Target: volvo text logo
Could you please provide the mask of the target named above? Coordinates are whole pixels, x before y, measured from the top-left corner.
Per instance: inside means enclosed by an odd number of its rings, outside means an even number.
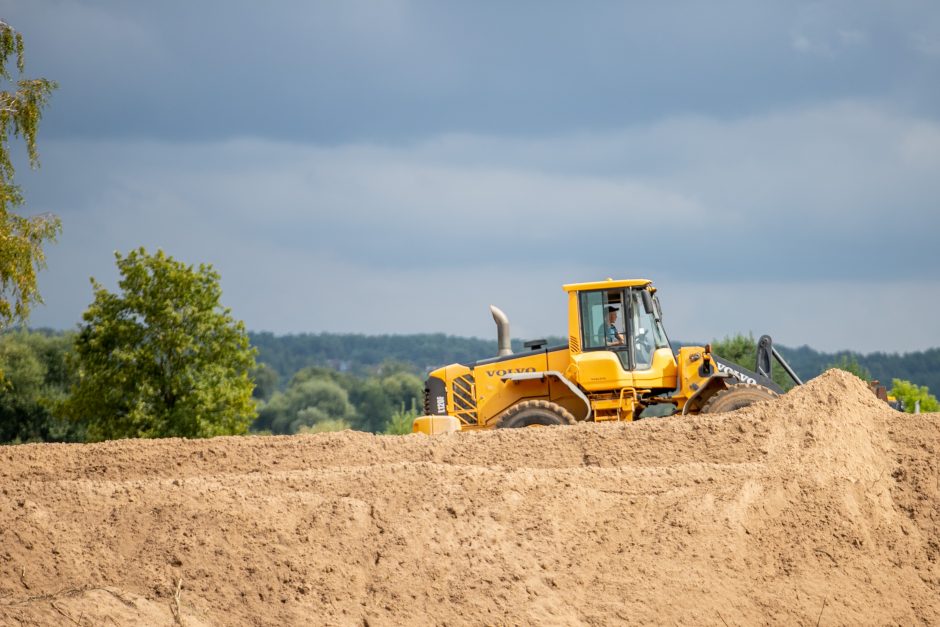
[[[720,372],[724,372],[732,375],[743,382],[752,384],[756,384],[757,382],[754,378],[747,376],[740,372],[726,365],[719,362],[716,362],[717,367]]]
[[[487,370],[486,373],[489,377],[497,376],[501,377],[510,374],[523,373],[534,372],[537,370],[533,367],[529,367],[527,368],[499,369],[500,370]]]

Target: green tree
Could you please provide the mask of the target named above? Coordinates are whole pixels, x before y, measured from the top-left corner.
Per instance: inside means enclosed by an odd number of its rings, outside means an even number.
[[[7,374],[0,384],[0,442],[59,441],[80,441],[83,437],[83,426],[61,418],[53,412],[54,406],[65,397],[71,379],[65,365],[65,359],[71,345],[71,337],[62,334],[52,335],[35,332],[18,331],[0,335],[0,369]]]
[[[909,413],[914,413],[917,402],[919,401],[919,407],[921,412],[935,412],[940,411],[940,404],[935,396],[930,393],[928,387],[915,385],[909,381],[897,379],[893,379],[892,384],[892,388],[890,394],[903,402],[905,411]]]
[[[410,409],[406,410],[403,402],[398,409],[394,412],[386,425],[384,433],[394,435],[403,435],[413,433],[413,423],[418,414],[416,402],[413,400]]]
[[[348,421],[354,414],[354,410],[349,401],[347,391],[328,376],[316,376],[317,369],[306,369],[296,374],[284,392],[277,392],[261,410],[258,421],[253,425],[253,429],[268,429],[277,434],[295,434],[305,427],[311,427],[326,421]]]
[[[356,409],[356,417],[353,423],[357,429],[379,433],[385,431],[388,423],[396,413],[396,409],[401,406],[408,407],[419,402],[423,395],[423,382],[417,376],[396,368],[383,370],[393,373],[383,377],[374,376],[358,382],[350,391],[350,398]]]
[[[870,371],[859,363],[855,355],[851,354],[843,354],[840,359],[827,365],[825,369],[840,369],[850,373],[867,382],[871,382],[872,378]]]
[[[45,376],[45,369],[38,357],[26,344],[13,336],[6,336],[0,348],[0,366],[5,374],[0,395],[0,440],[7,442],[15,442],[39,440],[43,439],[40,433],[45,416],[41,416],[40,397]]]
[[[22,35],[0,19],[0,98],[0,243],[0,329],[27,317],[32,305],[41,301],[37,286],[36,273],[45,266],[44,242],[54,240],[60,229],[60,219],[48,215],[26,218],[13,211],[23,204],[23,196],[14,181],[14,168],[8,144],[11,133],[25,142],[29,165],[34,168],[39,166],[36,138],[43,108],[56,83],[42,78],[30,79],[25,78],[24,48]],[[16,80],[8,66],[15,57]]]
[[[372,377],[365,380],[359,385],[354,388],[350,396],[356,410],[356,416],[353,422],[354,428],[375,433],[384,430],[386,423],[395,410],[396,404],[392,402],[382,384],[380,379]]]
[[[757,344],[752,334],[746,336],[742,334],[738,334],[733,336],[727,336],[721,340],[713,340],[711,344],[713,352],[718,356],[748,368],[752,369],[756,358]]]
[[[406,372],[399,372],[383,378],[381,382],[382,387],[390,401],[395,405],[400,405],[409,406],[416,405],[423,397],[424,384],[420,378],[413,374]]]
[[[153,255],[140,248],[124,256],[116,252],[121,294],[112,294],[93,279],[95,299],[83,316],[84,321],[75,340],[75,363],[78,379],[62,409],[73,419],[87,421],[89,440],[131,437],[202,437],[245,433],[256,412],[249,373],[255,366],[255,355],[242,322],[233,320],[229,310],[220,305],[219,274],[208,265],[188,266],[159,251]]]
[[[331,368],[319,366],[307,366],[294,373],[289,382],[288,388],[297,386],[307,381],[314,380],[324,380],[331,381],[342,387],[348,391],[352,383],[352,378]]]
[[[375,374],[381,378],[386,378],[396,374],[405,373],[414,374],[414,367],[402,360],[389,358],[383,361],[375,370]]]
[[[277,390],[278,384],[278,374],[276,370],[266,363],[258,363],[251,373],[251,377],[255,385],[253,393],[253,397],[259,400],[269,400]]]
[[[423,395],[423,382],[415,375],[390,362],[378,368],[385,376],[354,376],[321,366],[306,366],[295,373],[284,391],[275,393],[260,411],[258,420],[251,426],[253,431],[269,431],[280,434],[290,434],[333,429],[328,426],[317,426],[330,421],[335,428],[353,428],[376,433],[384,432],[389,421],[396,413],[396,407],[416,406]]]

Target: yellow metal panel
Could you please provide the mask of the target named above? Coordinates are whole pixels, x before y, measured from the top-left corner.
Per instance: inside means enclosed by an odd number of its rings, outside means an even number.
[[[549,399],[565,408],[579,419],[585,415],[587,409],[582,398],[573,393],[569,387],[560,381],[550,381],[551,394]],[[561,373],[567,377],[566,372],[571,364],[571,353],[567,349],[548,353],[548,367],[545,369]]]
[[[568,325],[569,347],[571,353],[576,354],[580,353],[582,348],[582,343],[580,325],[580,315],[579,310],[578,295],[576,291],[569,292],[568,315]]]
[[[432,435],[456,432],[460,430],[461,424],[457,418],[448,415],[440,416],[442,415],[426,416],[418,416],[413,422],[413,433],[423,433],[428,435]]]
[[[677,367],[676,360],[670,348],[661,348],[654,351],[651,368],[646,370],[633,371],[634,385],[639,388],[675,388],[677,380]]]
[[[576,367],[576,380],[582,388],[590,392],[614,390],[626,387],[634,387],[633,375],[623,369],[619,359],[614,353],[607,351],[593,351],[572,356],[572,360]]]
[[[708,376],[703,376],[699,371],[705,355],[705,349],[701,347],[688,346],[680,348],[678,358],[678,392],[672,397],[677,401],[680,412],[686,401],[708,380]]]
[[[569,284],[563,285],[563,289],[567,292],[599,290],[600,289],[612,289],[630,287],[643,287],[651,284],[651,280],[641,279],[616,280],[610,279],[605,281],[581,283]]]
[[[552,370],[564,373],[571,361],[571,356],[569,351],[563,350],[551,352],[548,355],[548,361],[546,370]]]

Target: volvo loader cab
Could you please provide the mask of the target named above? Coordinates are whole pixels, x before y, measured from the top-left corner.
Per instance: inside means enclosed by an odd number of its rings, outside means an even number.
[[[674,353],[663,326],[661,305],[651,281],[643,279],[608,281],[563,285],[568,301],[568,344],[548,347],[543,339],[525,343],[527,352],[511,354],[508,319],[498,308],[490,307],[498,327],[499,355],[467,364],[454,364],[431,371],[425,385],[425,414],[414,421],[414,432],[435,433],[463,430],[569,424],[579,421],[634,421],[647,407],[660,406],[667,412],[693,413],[729,410],[773,397],[782,391],[770,378],[770,354],[779,357],[767,336],[760,338],[764,353],[758,355],[758,372],[753,372],[714,356],[709,347],[683,347]]]
[[[658,299],[654,296],[655,290],[649,281],[608,281],[608,282],[565,285],[569,301],[569,349],[571,362],[570,373],[584,390],[594,393],[626,388],[641,388],[653,392],[672,390],[676,385],[677,364],[662,324]]]

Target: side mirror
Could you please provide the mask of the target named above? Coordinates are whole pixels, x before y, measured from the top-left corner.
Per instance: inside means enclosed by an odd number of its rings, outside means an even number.
[[[653,298],[651,295],[646,289],[641,290],[641,294],[645,312],[651,316],[654,312]]]

